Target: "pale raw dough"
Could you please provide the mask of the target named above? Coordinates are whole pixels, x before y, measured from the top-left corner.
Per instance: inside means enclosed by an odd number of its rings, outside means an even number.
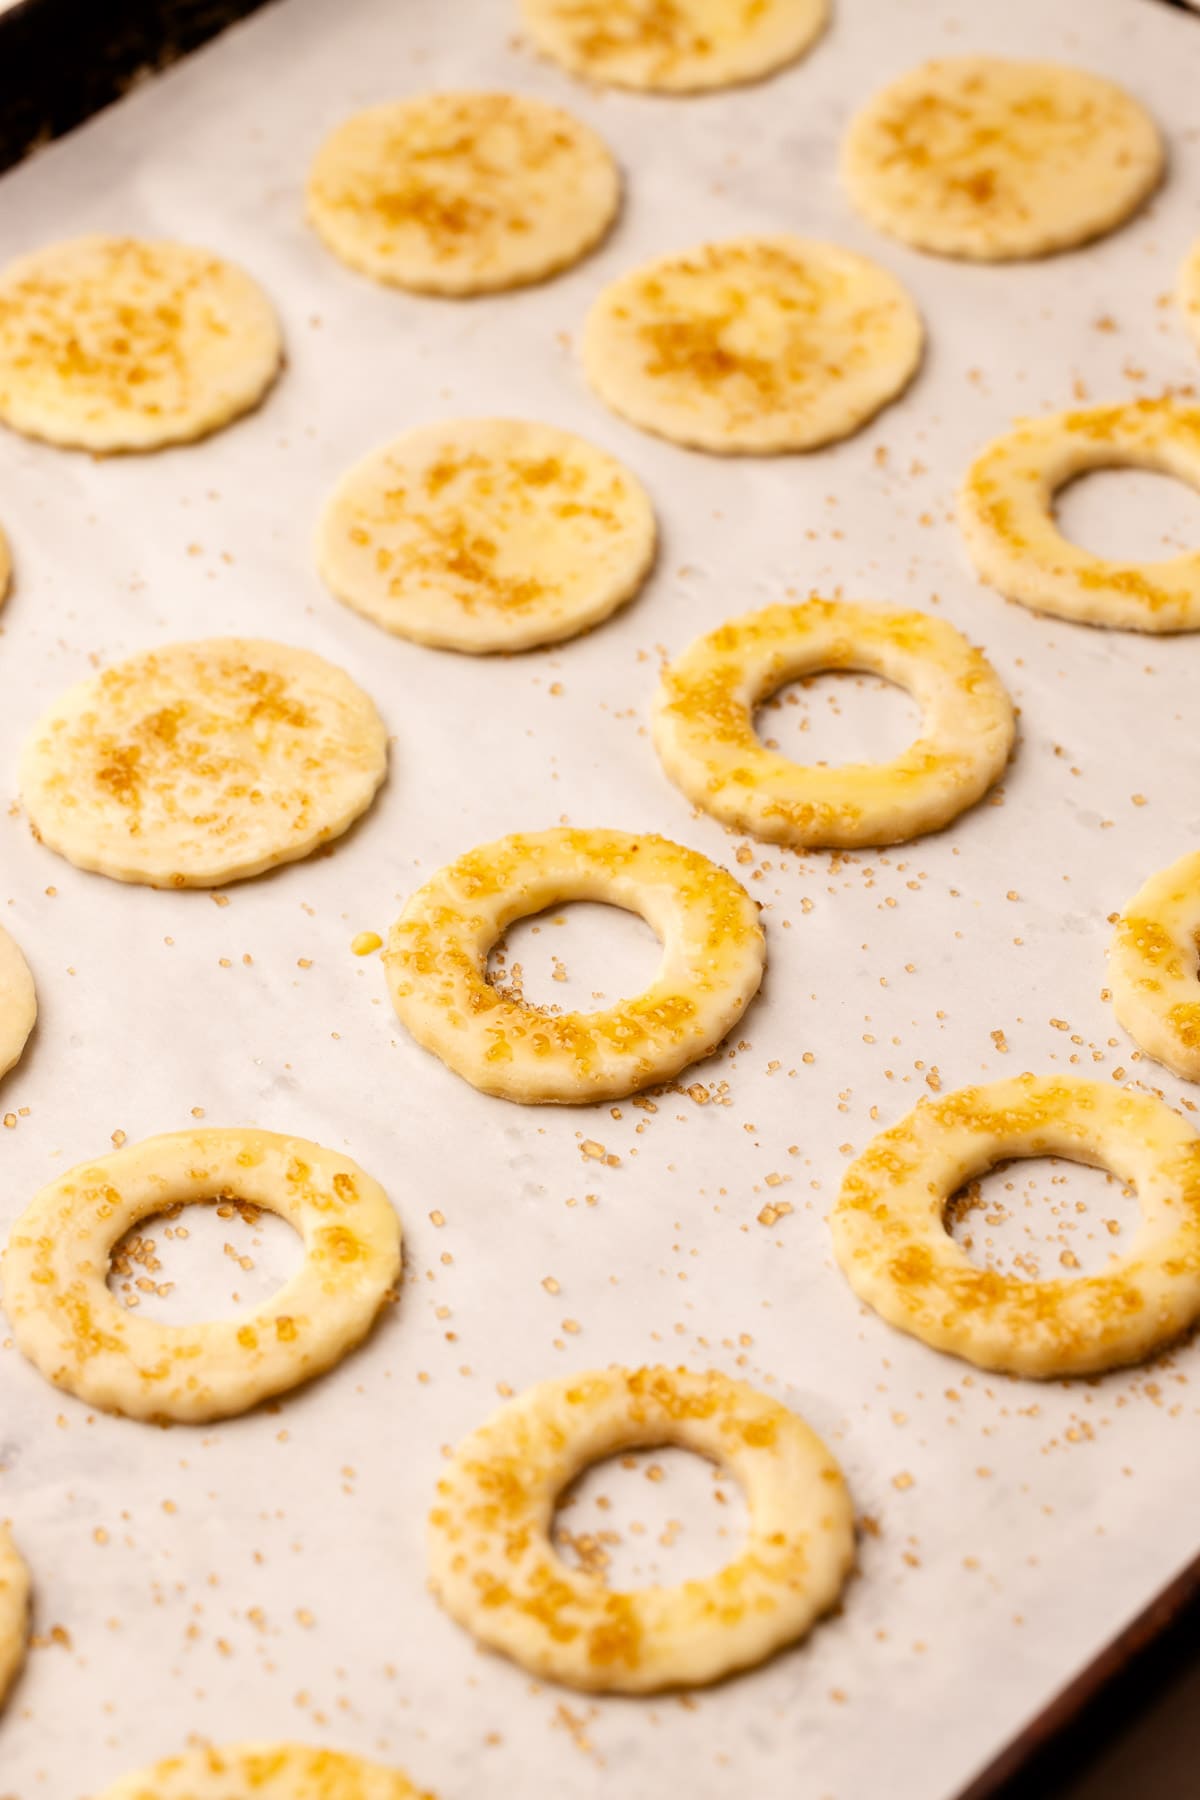
[[[121,880],[163,887],[206,887],[240,879],[304,856],[344,831],[367,809],[387,770],[385,730],[371,700],[343,671],[310,652],[259,640],[229,638],[172,645],[138,654],[69,690],[41,720],[23,750],[20,777],[21,795],[36,836],[76,865]]]
[[[638,590],[654,561],[656,530],[653,509],[640,483],[617,460],[580,438],[547,425],[504,419],[466,419],[419,427],[360,461],[339,483],[324,509],[318,530],[317,555],[322,577],[338,597],[388,630],[427,644],[468,652],[513,651],[569,638],[604,619]]]
[[[94,1800],[252,1800],[332,1800],[435,1800],[431,1794],[419,1792],[403,1773],[348,1753],[285,1742],[266,1742],[192,1748],[118,1780],[96,1795]]]
[[[333,1367],[366,1336],[401,1272],[400,1223],[382,1188],[351,1159],[303,1139],[252,1129],[213,1129],[174,1133],[145,1140],[70,1169],[40,1191],[15,1223],[2,1260],[3,1300],[19,1348],[49,1381],[93,1406],[141,1420],[198,1423],[238,1414]],[[286,1219],[303,1239],[304,1259],[297,1273],[265,1302],[226,1321],[165,1325],[127,1309],[105,1285],[112,1250],[127,1230],[169,1207],[219,1199],[246,1201]]]
[[[21,952],[10,936],[0,927],[0,1077],[17,1064],[36,1021],[37,1007],[33,978]]]
[[[610,1368],[543,1381],[507,1403],[460,1445],[439,1479],[428,1535],[433,1586],[445,1608],[483,1643],[509,1656],[533,1674],[588,1691],[638,1693],[705,1684],[760,1662],[803,1636],[836,1602],[854,1562],[853,1510],[841,1470],[824,1444],[798,1416],[772,1397],[720,1373],[662,1367]],[[612,1454],[665,1445],[683,1446],[732,1471],[745,1490],[750,1524],[743,1551],[714,1575],[676,1585],[614,1591],[596,1574],[566,1565],[548,1537],[556,1500],[583,1469]]]
[[[803,847],[848,847],[902,842],[941,827],[977,801],[1003,772],[1014,739],[1013,705],[988,661],[949,622],[921,613],[815,598],[797,605],[776,605],[730,621],[690,645],[663,673],[653,712],[654,745],[669,776],[688,798],[728,826],[765,840]],[[766,747],[756,735],[753,712],[760,701],[797,677],[830,669],[871,671],[910,691],[922,707],[923,732],[902,755],[885,764],[804,765]]]
[[[669,93],[685,93],[726,87],[756,80],[802,57],[826,27],[830,0],[520,0],[521,19],[535,48],[576,74],[604,84]]]
[[[282,362],[281,338],[273,309],[258,285],[240,269],[207,251],[176,243],[92,236],[53,245],[19,259],[0,274],[0,420],[26,435],[93,452],[144,451],[205,436],[255,406],[275,379]]]
[[[1123,89],[1088,72],[1051,63],[1011,61],[986,55],[927,62],[883,88],[853,119],[842,150],[843,179],[856,208],[878,228],[934,254],[984,261],[1039,257],[1092,240],[1124,222],[1159,184],[1165,163],[1162,141],[1154,121]]]
[[[1165,398],[1090,408],[1023,421],[984,448],[971,466],[958,494],[958,519],[970,557],[981,579],[1008,597],[1040,612],[1096,625],[1158,633],[1200,629],[1200,549],[1141,564],[1100,557],[1063,537],[1053,516],[1054,495],[1076,477],[1097,469],[1140,468],[1171,475],[1200,491],[1200,406]]]
[[[1145,1359],[1190,1327],[1200,1316],[1200,1136],[1158,1097],[1076,1077],[1027,1075],[924,1100],[907,1117],[875,1138],[848,1170],[831,1222],[836,1258],[856,1293],[893,1326],[985,1369],[1043,1378],[1088,1375]],[[1127,1249],[1096,1275],[1040,1280],[1009,1276],[975,1265],[943,1226],[944,1207],[959,1188],[1003,1160],[1049,1156],[1102,1167],[1135,1187],[1143,1219]]]
[[[1113,1004],[1118,1020],[1143,1050],[1186,1080],[1200,1081],[1200,854],[1193,850],[1147,879],[1121,916],[1108,958]]]
[[[604,289],[588,314],[583,339],[583,362],[588,381],[609,407],[643,429],[684,444],[717,453],[767,453],[808,449],[851,434],[905,388],[920,362],[923,336],[919,314],[898,281],[873,262],[836,246],[782,235],[716,242],[639,267]]]
[[[381,282],[435,294],[464,295],[507,289],[540,280],[579,260],[606,232],[620,204],[620,179],[610,151],[598,135],[566,111],[530,97],[490,92],[438,92],[368,109],[349,118],[326,139],[313,162],[307,192],[309,220],[331,250],[353,268]]]
[[[1198,240],[1185,260],[1180,272],[1178,283],[1178,299],[1184,315],[1185,322],[1196,344],[1200,348],[1200,240]]]
[[[408,902],[390,933],[385,958],[391,997],[401,1020],[416,1040],[482,1091],[523,1103],[582,1103],[619,1098],[675,1075],[714,1050],[745,1010],[761,984],[766,950],[757,905],[731,875],[699,853],[651,834],[562,828],[511,836],[477,848],[436,873]],[[600,1010],[554,1014],[505,995],[486,978],[487,954],[508,926],[555,903],[591,899],[637,912],[653,927],[665,946],[657,977],[641,994]]]
[[[24,1662],[28,1633],[30,1580],[28,1570],[5,1526],[0,1523],[0,1705],[1,1707]]]

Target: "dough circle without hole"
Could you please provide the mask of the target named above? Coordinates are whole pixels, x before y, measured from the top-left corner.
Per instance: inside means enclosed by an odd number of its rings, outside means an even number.
[[[403,1773],[348,1753],[285,1742],[266,1742],[192,1748],[118,1780],[96,1796],[96,1800],[247,1800],[252,1794],[255,1800],[435,1800],[431,1794],[419,1792]]]
[[[278,375],[283,351],[275,314],[259,286],[239,268],[207,251],[171,242],[92,236],[49,246],[17,260],[0,275],[0,420],[25,435],[95,452],[146,451],[204,436],[254,407]]]
[[[829,0],[521,0],[521,19],[535,48],[577,75],[605,84],[668,93],[686,93],[731,86],[756,80],[801,57],[820,35],[828,20]]]
[[[805,450],[852,434],[908,385],[920,361],[923,333],[919,314],[901,284],[877,264],[836,246],[786,235],[727,240],[659,259],[624,275],[602,291],[588,314],[583,335],[583,364],[589,384],[611,409],[642,429],[700,450],[728,454],[764,454]]]
[[[40,721],[22,751],[19,787],[33,830],[43,843],[80,867],[120,880],[162,887],[208,887],[247,877],[305,856],[345,831],[367,809],[386,773],[388,740],[372,701],[343,671],[311,652],[260,640],[230,638],[171,645],[138,654],[69,689]]]
[[[309,220],[329,248],[346,264],[382,283],[450,297],[484,293],[537,282],[577,261],[606,234],[620,203],[620,178],[604,140],[570,113],[536,99],[501,92],[433,92],[354,114],[325,139],[312,165],[307,191]]]
[[[1178,284],[1178,299],[1184,315],[1185,322],[1198,348],[1200,348],[1200,240],[1198,240],[1187,257],[1181,269]]]
[[[3,1301],[19,1348],[49,1381],[95,1406],[137,1419],[200,1422],[236,1415],[327,1370],[365,1337],[400,1271],[400,1225],[383,1189],[350,1159],[306,1140],[253,1129],[214,1129],[166,1134],[78,1165],[41,1190],[16,1222],[3,1257]],[[261,1305],[232,1319],[189,1325],[160,1324],[126,1309],[106,1287],[111,1251],[128,1229],[172,1206],[221,1199],[238,1199],[281,1216],[303,1239],[304,1260],[296,1275]]]
[[[705,1684],[755,1664],[802,1637],[837,1600],[854,1561],[853,1511],[841,1470],[823,1443],[798,1416],[772,1398],[716,1372],[694,1373],[684,1368],[611,1368],[542,1382],[510,1401],[460,1444],[437,1485],[429,1536],[432,1584],[446,1610],[485,1644],[509,1656],[533,1674],[588,1691],[640,1693]],[[679,1445],[731,1470],[749,1502],[749,1531],[744,1551],[710,1578],[622,1591],[609,1589],[597,1575],[567,1566],[553,1547],[550,1534],[557,1498],[584,1468],[616,1452]]]
[[[24,1662],[27,1641],[30,1582],[28,1570],[7,1528],[0,1523],[0,1705],[1,1707]]]
[[[576,1103],[619,1098],[674,1075],[714,1050],[747,1007],[761,983],[765,954],[757,907],[735,878],[700,854],[655,835],[562,828],[507,837],[473,850],[444,868],[411,897],[389,935],[385,958],[391,995],[398,1015],[412,1036],[460,1075],[484,1092],[524,1103]],[[664,942],[658,976],[642,993],[601,1010],[552,1014],[503,994],[486,979],[487,953],[511,923],[559,903],[580,900],[608,903],[642,915]]]
[[[1009,698],[986,658],[947,622],[921,613],[814,599],[738,617],[696,641],[665,670],[655,701],[652,732],[661,762],[671,779],[694,803],[729,826],[765,840],[800,846],[845,847],[899,843],[941,827],[979,799],[1003,771],[1013,742],[1014,720]],[[888,762],[827,767],[801,764],[763,746],[753,726],[755,705],[792,679],[833,669],[871,671],[907,689],[923,708],[924,732],[904,754]]]
[[[0,927],[0,1079],[18,1062],[35,1023],[37,1015],[36,993],[32,976],[21,952],[10,936]]]
[[[421,426],[363,459],[341,480],[325,507],[318,530],[317,553],[321,575],[337,597],[391,632],[434,646],[474,653],[520,650],[573,636],[607,617],[639,590],[653,562],[656,540],[655,516],[643,487],[617,460],[578,437],[545,424],[502,419],[468,419]]]
[[[1040,612],[1095,625],[1159,633],[1200,629],[1200,549],[1159,561],[1131,562],[1099,557],[1064,538],[1052,515],[1054,495],[1075,477],[1100,469],[1135,468],[1171,475],[1200,491],[1200,407],[1167,400],[1144,400],[1122,405],[1086,409],[1020,421],[1013,430],[988,445],[972,464],[958,495],[958,518],[969,555],[980,578],[1011,599]]]
[[[853,117],[842,151],[842,176],[855,206],[872,224],[924,251],[985,262],[1039,257],[1087,242],[1114,229],[1134,213],[1161,180],[1165,157],[1160,133],[1151,117],[1120,87],[1085,71],[1051,63],[968,56],[930,61],[885,86]]]
[[[855,1292],[890,1324],[930,1344],[986,1369],[1043,1378],[1093,1374],[1146,1358],[1184,1331],[1200,1316],[1200,1137],[1160,1099],[1077,1078],[1024,1076],[922,1101],[907,1117],[875,1138],[848,1171],[831,1222],[836,1257]],[[957,1190],[1004,1159],[1059,1156],[1106,1169],[1136,1187],[1142,1219],[1127,1253],[1112,1259],[1103,1272],[1074,1279],[1025,1280],[974,1265],[944,1228],[944,1207]]]
[[[1200,852],[1192,852],[1148,878],[1120,919],[1110,951],[1109,970],[1114,1008],[1118,1020],[1142,1050],[1186,1080],[1200,1081],[1200,882]]]

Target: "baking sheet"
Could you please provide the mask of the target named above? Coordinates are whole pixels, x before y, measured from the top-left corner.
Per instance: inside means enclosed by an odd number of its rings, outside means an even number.
[[[0,837],[0,917],[32,962],[42,1006],[35,1042],[0,1094],[0,1229],[59,1170],[109,1145],[194,1123],[252,1123],[344,1147],[389,1188],[407,1233],[404,1291],[367,1347],[311,1390],[214,1429],[162,1431],[96,1415],[44,1384],[6,1340],[0,1364],[0,1495],[37,1582],[36,1647],[0,1725],[0,1795],[69,1800],[199,1735],[324,1740],[397,1762],[447,1800],[506,1789],[562,1796],[801,1792],[815,1800],[947,1797],[1197,1550],[1197,1348],[1101,1381],[1043,1386],[978,1375],[899,1336],[859,1307],[831,1263],[824,1219],[848,1156],[927,1091],[1036,1068],[1139,1081],[1190,1107],[1187,1089],[1137,1057],[1101,996],[1109,913],[1200,834],[1199,639],[1155,641],[1040,620],[974,584],[949,515],[951,489],[973,450],[1019,412],[1192,386],[1200,364],[1166,295],[1199,222],[1200,34],[1187,18],[1133,1],[1012,0],[1002,9],[847,1],[811,59],[761,88],[680,103],[587,91],[520,50],[506,3],[282,0],[0,182],[0,255],[92,228],[184,236],[244,262],[281,308],[291,365],[261,413],[197,447],[104,463],[0,437],[0,516],[15,548],[16,588],[0,620],[0,769],[13,796],[18,745],[46,703],[95,665],[168,639],[238,630],[306,645],[344,664],[376,698],[394,735],[392,779],[368,818],[328,854],[213,897],[124,888],[75,871],[36,845],[14,807]],[[478,1652],[425,1591],[423,1520],[443,1453],[511,1388],[596,1363],[663,1358],[734,1370],[781,1393],[836,1446],[865,1522],[858,1579],[809,1644],[712,1693],[652,1702],[579,1698]],[[525,1110],[480,1096],[407,1040],[390,1011],[379,961],[350,954],[355,932],[385,927],[422,876],[477,841],[562,820],[668,832],[730,864],[764,903],[771,961],[765,990],[725,1050],[647,1108]],[[985,646],[1022,708],[1020,747],[1001,794],[939,836],[882,854],[798,857],[741,843],[691,811],[660,773],[644,727],[659,656],[729,615],[810,589],[938,609]],[[348,463],[401,428],[450,413],[536,416],[590,435],[644,477],[662,518],[662,559],[642,598],[596,634],[550,653],[478,662],[390,640],[322,592],[309,550],[316,507]],[[757,229],[796,229],[871,253],[909,284],[929,323],[928,362],[908,397],[850,443],[806,458],[711,460],[638,435],[588,396],[573,345],[587,303],[609,277],[667,248]],[[1120,78],[1152,106],[1171,138],[1172,180],[1143,218],[1089,251],[1028,267],[971,268],[919,258],[856,220],[835,185],[834,146],[854,103],[920,56],[975,47],[1071,60]],[[630,180],[623,219],[599,254],[544,288],[461,305],[383,291],[341,269],[302,224],[300,187],[315,144],[351,108],[431,85],[499,84],[566,102],[617,146]],[[678,1457],[592,1477],[570,1529],[614,1528],[613,1569],[669,1577],[727,1554],[737,1508]],[[569,1003],[635,986],[651,964],[638,923],[598,909],[511,935],[530,992]],[[170,1317],[243,1298],[288,1267],[287,1231],[188,1216],[189,1240],[156,1236]],[[1094,547],[1145,551],[1200,536],[1200,500],[1155,478],[1108,475],[1071,496],[1069,521]],[[885,754],[904,740],[904,700],[843,680],[769,715],[768,729],[799,754]],[[1018,1221],[1049,1224],[1039,1266],[1096,1265],[1134,1209],[1097,1175],[1060,1165]],[[970,1229],[1028,1255],[1030,1242],[976,1213]]]

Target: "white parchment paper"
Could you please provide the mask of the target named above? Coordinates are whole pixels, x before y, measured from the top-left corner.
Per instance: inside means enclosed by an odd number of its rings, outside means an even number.
[[[0,437],[0,518],[13,543],[17,584],[0,621],[0,781],[13,798],[20,741],[53,695],[100,663],[169,639],[241,631],[305,645],[341,662],[375,696],[395,737],[391,780],[369,817],[328,855],[213,897],[126,888],[77,872],[35,844],[15,807],[0,823],[0,918],[29,956],[42,1002],[36,1040],[0,1095],[0,1229],[55,1172],[108,1146],[194,1122],[260,1124],[344,1147],[387,1186],[407,1233],[405,1288],[368,1346],[311,1390],[219,1429],[162,1431],[98,1416],[45,1384],[7,1342],[0,1360],[0,1500],[34,1572],[38,1645],[0,1723],[0,1795],[71,1800],[197,1735],[323,1740],[396,1761],[440,1795],[803,1795],[815,1800],[937,1800],[951,1793],[1196,1551],[1200,1442],[1194,1345],[1147,1370],[1051,1387],[982,1377],[897,1335],[860,1309],[831,1262],[824,1219],[848,1155],[926,1091],[1036,1068],[1140,1080],[1188,1106],[1187,1090],[1133,1055],[1102,996],[1110,915],[1153,869],[1200,842],[1199,640],[1149,640],[1043,621],[974,584],[950,517],[950,494],[971,453],[1018,413],[1195,384],[1200,363],[1166,294],[1200,223],[1200,31],[1186,16],[1136,0],[840,2],[833,30],[807,61],[762,87],[688,102],[589,92],[521,50],[507,0],[283,0],[0,181],[0,255],[91,228],[185,237],[244,262],[279,304],[291,365],[261,413],[197,447],[103,463]],[[586,1701],[481,1654],[426,1593],[422,1524],[443,1452],[513,1389],[578,1366],[666,1358],[736,1370],[786,1396],[836,1447],[868,1525],[843,1612],[795,1653],[687,1702]],[[660,1096],[656,1108],[526,1110],[480,1096],[406,1039],[388,1006],[380,961],[350,954],[353,934],[386,926],[422,875],[478,841],[560,820],[670,833],[731,864],[766,906],[767,986],[724,1054],[689,1075],[717,1097]],[[658,658],[729,615],[810,589],[938,609],[985,647],[1022,706],[1020,747],[1001,796],[937,837],[878,856],[748,854],[666,784],[645,732]],[[391,640],[322,591],[309,549],[317,505],[349,462],[409,424],[476,411],[528,415],[578,430],[629,461],[654,495],[664,534],[659,570],[639,601],[594,635],[550,653],[479,662]],[[755,229],[796,229],[871,253],[909,284],[929,323],[929,358],[910,395],[850,443],[803,459],[711,460],[638,435],[588,395],[574,353],[583,310],[608,278],[665,249]],[[923,258],[871,233],[838,192],[834,149],[851,109],[882,80],[926,55],[972,48],[1058,57],[1116,76],[1155,109],[1171,141],[1170,184],[1138,222],[1088,251],[1025,267],[973,268]],[[498,84],[564,101],[609,137],[629,176],[625,213],[602,251],[547,287],[477,302],[437,302],[374,288],[333,261],[302,222],[302,178],[323,133],[353,108],[433,85]],[[1101,549],[1198,540],[1200,502],[1151,478],[1109,475],[1072,503],[1071,522]],[[839,721],[821,689],[772,717],[784,744],[875,755],[903,742],[904,708],[852,688]],[[568,1001],[637,973],[638,928],[597,908],[570,932]],[[236,1220],[218,1227],[208,1288],[188,1278],[187,1244],[170,1246],[179,1304],[222,1304],[286,1264],[277,1235],[261,1232],[247,1274],[219,1253],[252,1242]],[[1060,1167],[1045,1217],[1064,1243],[1077,1216],[1104,1240],[1088,1175]],[[553,998],[545,939],[525,930],[525,968]]]

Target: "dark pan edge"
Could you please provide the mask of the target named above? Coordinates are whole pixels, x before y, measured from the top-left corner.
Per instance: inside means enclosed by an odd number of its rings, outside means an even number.
[[[1059,1792],[1068,1774],[1077,1772],[1158,1694],[1189,1655],[1194,1659],[1200,1639],[1200,1558],[1199,1554],[1121,1631],[958,1793],[955,1800],[1029,1800]]]
[[[263,4],[265,0],[121,0],[114,5],[95,0],[24,0],[0,16],[0,64],[4,71],[4,104],[0,111],[0,170],[13,165],[38,146],[66,132],[120,97],[139,80],[179,59]]]

